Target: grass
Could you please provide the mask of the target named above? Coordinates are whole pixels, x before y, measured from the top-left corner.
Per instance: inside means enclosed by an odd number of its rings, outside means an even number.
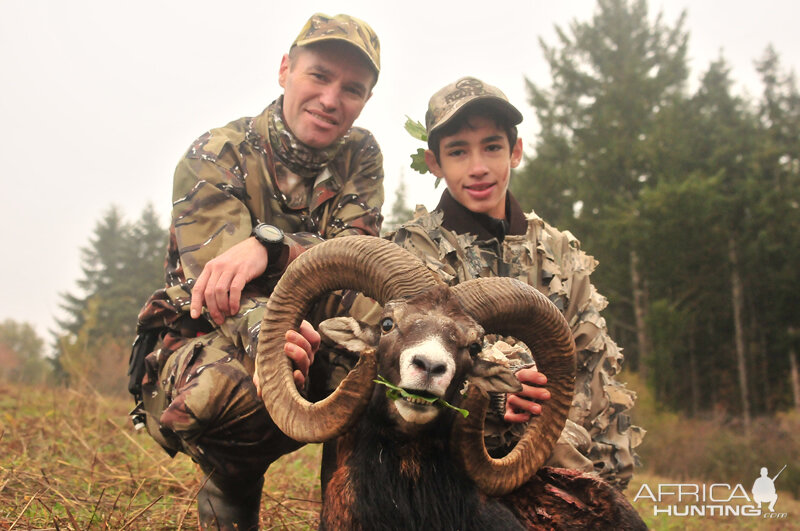
[[[195,529],[197,525],[195,498],[203,476],[189,458],[181,454],[172,459],[146,434],[134,431],[126,415],[132,405],[129,399],[81,393],[63,388],[36,388],[0,383],[0,529],[133,529],[138,530]],[[320,446],[311,445],[274,463],[267,475],[261,514],[262,529],[315,529],[318,523]]]
[[[184,454],[171,459],[147,434],[134,431],[126,415],[133,404],[129,399],[59,388],[31,387],[0,383],[0,529],[145,530],[197,529],[196,497],[203,475]],[[262,500],[261,529],[317,529],[320,506],[319,477],[320,445],[310,445],[274,463],[268,472]],[[658,530],[689,529],[752,529],[777,530],[800,529],[800,504],[789,491],[780,491],[776,510],[787,514],[787,518],[771,520],[753,517],[679,517],[653,514],[654,502],[643,498],[633,503],[650,528]],[[625,493],[631,501],[644,483],[655,491],[661,483],[700,483],[682,474],[660,474],[639,470]],[[652,445],[648,452],[653,455],[662,439],[674,445],[678,439],[652,438],[657,429],[651,429],[644,443]],[[715,482],[738,483],[738,479],[715,472]],[[748,494],[755,476],[751,473],[746,482],[741,480]],[[790,462],[786,472],[798,466],[797,462]],[[691,430],[691,423],[685,420],[683,430]],[[656,428],[652,420],[646,424]]]

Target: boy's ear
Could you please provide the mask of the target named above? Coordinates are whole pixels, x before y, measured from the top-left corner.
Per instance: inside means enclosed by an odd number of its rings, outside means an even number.
[[[437,161],[435,156],[432,150],[428,149],[425,152],[425,161],[431,173],[438,178],[444,178],[444,175],[440,166]]]
[[[521,161],[523,154],[523,147],[521,138],[517,138],[516,142],[511,151],[511,168],[517,168]]]

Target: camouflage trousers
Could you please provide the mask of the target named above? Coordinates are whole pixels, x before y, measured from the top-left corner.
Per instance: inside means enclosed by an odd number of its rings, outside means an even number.
[[[250,373],[242,362],[246,354],[216,332],[190,340],[175,350],[158,349],[146,357],[147,372],[142,385],[149,434],[172,455],[182,451],[199,464],[204,472],[222,480],[251,481],[261,477],[271,463],[283,455],[299,448],[301,444],[287,437],[275,426],[257,393]]]

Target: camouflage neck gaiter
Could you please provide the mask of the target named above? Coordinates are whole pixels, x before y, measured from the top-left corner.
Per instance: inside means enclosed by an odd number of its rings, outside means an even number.
[[[292,172],[302,177],[314,177],[334,158],[347,139],[347,134],[329,147],[322,149],[315,149],[304,144],[290,131],[283,118],[282,109],[283,95],[268,107],[268,132],[270,144],[277,159]]]

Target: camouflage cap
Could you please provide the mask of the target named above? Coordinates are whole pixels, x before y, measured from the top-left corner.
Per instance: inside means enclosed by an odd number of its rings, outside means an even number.
[[[511,125],[518,125],[523,119],[522,114],[510,103],[504,93],[497,88],[472,77],[464,77],[436,92],[430,99],[426,116],[426,130],[429,140],[432,133],[447,123],[462,110],[479,102],[490,107],[495,111],[506,115],[510,121]]]
[[[351,44],[363,53],[378,74],[380,70],[380,45],[378,37],[374,31],[368,24],[361,20],[345,14],[339,14],[332,17],[321,13],[316,13],[310,17],[291,46],[303,46],[327,40],[340,40]]]

